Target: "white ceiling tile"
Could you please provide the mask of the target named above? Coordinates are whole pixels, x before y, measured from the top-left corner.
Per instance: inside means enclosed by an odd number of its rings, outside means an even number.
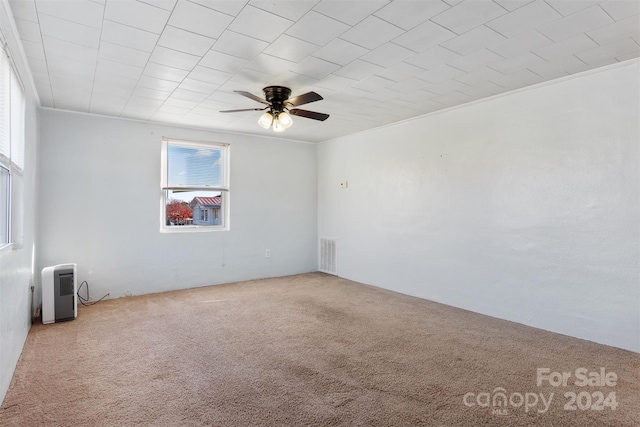
[[[508,37],[513,37],[524,33],[534,29],[540,26],[560,19],[562,16],[545,2],[541,0],[537,0],[522,7],[506,15],[500,17],[488,23],[487,26],[495,30],[501,34]]]
[[[493,0],[497,3],[504,8],[511,12],[512,11],[521,7],[535,0]]]
[[[345,65],[370,51],[367,49],[362,47],[341,39],[337,38],[313,53],[313,56],[340,65]]]
[[[378,17],[405,30],[409,30],[446,10],[451,6],[439,0],[424,1],[406,0],[395,0],[374,13]]]
[[[317,82],[316,84],[318,87],[336,91],[344,89],[353,85],[357,80],[352,79],[345,77],[339,76],[334,74],[330,74]]]
[[[444,81],[449,81],[449,80],[464,74],[464,71],[452,67],[448,65],[439,65],[441,66],[434,67],[423,73],[418,77],[432,83],[439,84]]]
[[[380,77],[374,75],[366,78],[352,85],[352,87],[370,92],[375,92],[381,89],[388,87],[397,83],[391,80]]]
[[[95,64],[91,64],[75,61],[71,59],[49,55],[47,59],[48,68],[52,84],[53,84],[54,79],[58,81],[63,80],[75,80],[79,85],[84,84],[90,84],[93,80],[93,76],[95,72]]]
[[[39,15],[42,36],[47,36],[78,44],[94,48],[98,48],[100,40],[100,30],[80,24],[67,21],[54,17],[46,15]]]
[[[540,82],[544,79],[538,75],[527,69],[524,69],[511,74],[499,77],[491,81],[491,82],[503,87],[509,90],[512,90],[526,86],[535,84]]]
[[[362,56],[361,59],[385,67],[391,67],[410,57],[415,55],[414,51],[408,49],[393,43],[386,43]]]
[[[598,46],[592,39],[583,34],[578,35],[553,44],[536,49],[532,52],[548,61],[549,61],[594,48]]]
[[[102,23],[105,6],[88,0],[37,0],[36,3],[38,14],[40,15],[44,14],[98,29],[102,28]]]
[[[220,52],[211,50],[204,55],[199,63],[199,65],[229,73],[234,73],[242,69],[248,62],[246,59],[241,58]]]
[[[385,6],[390,1],[386,0],[324,0],[313,8],[318,12],[352,26],[357,24],[366,18],[372,13]]]
[[[546,25],[539,27],[538,31],[549,38],[555,41],[560,41],[614,22],[610,17],[600,6],[594,6]]]
[[[538,64],[529,68],[533,72],[542,77],[550,77],[560,75],[565,75],[570,71],[583,67],[586,64],[573,55],[569,55],[564,57],[559,58],[546,62]]]
[[[297,62],[305,58],[320,48],[319,46],[287,35],[283,34],[274,42],[269,45],[264,51],[264,53],[284,59]]]
[[[447,61],[447,64],[453,67],[466,71],[472,71],[482,66],[495,64],[504,60],[502,57],[486,49],[477,51],[463,57]]]
[[[111,74],[103,73],[98,70],[95,75],[94,88],[94,93],[96,92],[113,94],[115,96],[119,96],[128,97],[136,86],[137,80]]]
[[[336,71],[334,74],[345,77],[357,80],[360,80],[374,74],[376,74],[384,70],[384,68],[374,64],[364,61],[357,59]]]
[[[96,70],[107,73],[117,75],[128,78],[133,79],[138,79],[142,74],[143,68],[126,64],[119,63],[110,61],[103,59],[97,61],[97,66]]]
[[[395,91],[405,93],[412,93],[421,89],[431,86],[431,83],[427,82],[423,80],[412,77],[408,79],[398,82],[387,85],[389,89]],[[358,88],[358,85],[353,86]]]
[[[372,15],[365,19],[341,35],[340,38],[344,39],[351,42],[369,49],[374,49],[387,42],[404,33],[404,30],[379,18]]]
[[[401,81],[411,77],[414,77],[419,74],[425,72],[425,69],[403,62],[397,64],[382,70],[377,75],[396,81]]]
[[[640,51],[640,47],[631,38],[627,38],[611,43],[583,52],[576,54],[577,57],[586,63],[589,64],[597,63],[609,60],[623,55],[636,54]]]
[[[482,49],[486,47],[490,47],[500,42],[505,40],[505,37],[486,26],[482,25],[470,31],[452,39],[448,40],[440,45],[462,55],[466,55]]]
[[[201,66],[197,66],[188,74],[189,78],[201,81],[212,84],[221,85],[227,82],[233,75],[233,73],[217,70],[212,69]]]
[[[541,47],[549,45],[553,43],[551,40],[534,30],[508,39],[489,48],[492,51],[506,58],[513,57]]]
[[[55,56],[70,59],[81,62],[90,64],[95,66],[98,54],[98,49],[80,45],[62,40],[49,37],[43,37],[43,43],[47,52],[47,56]]]
[[[339,69],[339,65],[314,57],[308,57],[291,68],[291,71],[304,75],[318,79],[321,79],[326,76]]]
[[[40,31],[40,27],[38,23],[20,19],[15,19],[16,26],[19,32],[22,41],[30,41],[40,43],[42,42],[42,37]]]
[[[180,82],[184,80],[189,73],[189,71],[155,63],[149,62],[143,70],[143,74],[147,76],[169,81]]]
[[[620,20],[632,16],[640,14],[640,2],[632,0],[608,0],[608,1],[601,3],[601,7],[615,20]]]
[[[154,33],[132,27],[112,21],[105,20],[103,26],[101,36],[101,40],[111,43],[147,52],[152,52],[159,38],[159,34]]]
[[[418,66],[427,70],[438,67],[452,61],[462,58],[461,55],[439,46],[437,46],[422,53],[412,57],[406,60],[407,63]]]
[[[182,52],[166,48],[161,46],[157,46],[149,59],[150,62],[185,70],[192,70],[200,60],[200,57],[196,55],[192,55]]]
[[[299,19],[310,10],[318,3],[318,0],[298,0],[294,1],[288,0],[250,0],[251,5],[293,21],[295,21]]]
[[[46,60],[42,59],[30,58],[28,58],[28,61],[29,67],[32,73],[41,73],[39,74],[45,73],[46,75],[47,71],[48,73]]]
[[[237,33],[230,31],[225,31],[213,45],[212,50],[228,54],[234,56],[246,59],[252,59],[266,48],[269,44],[266,42],[259,40]]]
[[[423,52],[438,45],[443,42],[452,38],[457,37],[455,33],[445,28],[430,21],[426,21],[407,32],[394,39],[392,42],[417,52]]]
[[[30,59],[32,58],[37,59],[44,60],[46,59],[43,45],[44,44],[35,42],[23,41],[23,47],[25,51],[25,55]]]
[[[315,44],[319,46],[323,46],[350,28],[348,25],[311,10],[285,32],[286,34],[311,43]]]
[[[247,90],[247,88],[256,87],[263,87],[265,82],[269,81],[273,76],[258,71],[252,70],[244,69],[234,75],[230,80],[225,83],[222,87],[234,87],[234,90]]]
[[[105,94],[97,94],[93,93],[91,98],[91,102],[89,110],[89,113],[113,116],[120,116],[121,112],[128,101],[128,97],[121,97]]]
[[[482,98],[498,94],[504,92],[505,88],[489,81],[467,87],[458,91],[461,93],[466,94],[474,98]]]
[[[193,102],[199,103],[205,100],[211,93],[207,93],[192,91],[180,88],[178,88],[172,93],[171,98],[185,100]]]
[[[433,101],[438,102],[442,104],[446,107],[449,107],[472,101],[473,97],[470,96],[457,91],[451,92],[433,99]]]
[[[178,87],[179,83],[167,80],[160,79],[144,75],[138,80],[138,86],[145,87],[145,88],[154,89],[162,91],[168,91],[172,92]]]
[[[141,67],[145,66],[149,58],[150,54],[146,52],[106,42],[101,42],[98,57],[108,60]]]
[[[320,80],[315,78],[307,76],[292,71],[288,71],[268,81],[268,85],[277,85],[289,87],[293,89],[295,93],[303,92],[298,88],[303,88],[313,86]]]
[[[164,102],[163,106],[170,107],[175,107],[183,109],[190,110],[198,106],[199,102],[193,101],[186,99],[182,99],[171,96]]]
[[[458,34],[464,33],[476,27],[507,13],[507,11],[492,1],[486,0],[475,0],[461,3],[447,10],[431,19],[433,21]]]
[[[189,54],[202,56],[209,50],[215,41],[214,39],[194,33],[168,25],[165,28],[157,44],[161,46],[178,51],[184,52]]]
[[[640,18],[636,16],[632,16],[613,23],[588,32],[587,35],[596,42],[601,45],[607,44],[623,38],[631,37],[640,34]]]
[[[638,51],[635,52],[626,54],[619,56],[618,55],[615,59],[619,62],[623,62],[624,61],[638,58],[640,56],[640,52]]]
[[[455,80],[471,85],[479,83],[490,80],[496,79],[504,75],[504,74],[490,68],[486,67],[482,67],[477,69],[473,71],[457,77],[456,76]]]
[[[133,95],[139,97],[152,99],[164,101],[171,95],[172,91],[164,91],[140,86],[136,86],[133,92]]]
[[[168,11],[172,11],[175,7],[177,0],[137,0],[142,2]]]
[[[130,97],[138,81],[137,79],[131,79],[113,74],[104,73],[98,70],[96,73],[96,77],[93,86],[93,93],[107,93],[115,96]]]
[[[203,93],[212,94],[220,85],[205,82],[201,81],[191,78],[186,78],[180,83],[179,88],[180,89]]]
[[[293,24],[293,22],[280,16],[273,14],[261,9],[248,5],[243,9],[233,21],[229,27],[232,31],[268,42],[273,42],[286,30]]]
[[[170,25],[215,39],[219,38],[233,20],[233,17],[197,4],[186,1],[180,1],[177,4],[169,20]],[[230,1],[222,3],[234,3]]]
[[[493,64],[490,67],[505,74],[510,74],[536,65],[547,61],[530,52],[525,54],[515,57],[503,60]]]
[[[161,33],[165,26],[171,12],[144,3],[133,1],[109,1],[106,5],[104,19],[113,21],[157,34]]]
[[[423,89],[436,94],[443,95],[450,92],[462,90],[468,86],[465,84],[452,79],[446,79],[438,81],[436,84],[430,84]]]
[[[35,23],[38,23],[38,18],[35,4],[35,0],[10,0],[9,3],[12,14],[15,18],[24,20]]]
[[[547,0],[548,4],[564,16],[567,16],[591,6],[595,5],[602,2],[604,0],[573,0],[569,1],[565,0]]]
[[[261,53],[246,65],[246,69],[258,71],[268,74],[274,75],[278,75],[292,68],[296,63],[280,58]]]
[[[191,2],[196,3],[200,5],[223,13],[232,16],[236,16],[245,6],[248,0],[227,0],[223,1],[201,0],[190,0]]]

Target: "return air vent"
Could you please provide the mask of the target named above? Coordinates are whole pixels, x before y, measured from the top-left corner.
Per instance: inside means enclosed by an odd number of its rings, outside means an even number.
[[[319,271],[333,275],[337,275],[337,239],[329,238],[320,238],[320,254]]]

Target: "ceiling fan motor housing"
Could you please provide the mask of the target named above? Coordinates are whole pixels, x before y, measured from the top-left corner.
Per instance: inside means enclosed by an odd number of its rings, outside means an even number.
[[[285,106],[285,101],[289,98],[291,94],[291,90],[289,88],[280,86],[268,86],[263,89],[265,96],[266,101],[270,103],[273,109],[278,112],[282,112]]]

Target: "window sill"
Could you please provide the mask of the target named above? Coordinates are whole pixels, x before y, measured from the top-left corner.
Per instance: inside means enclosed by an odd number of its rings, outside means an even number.
[[[228,231],[230,227],[216,226],[176,226],[172,227],[164,227],[160,229],[160,233],[169,233],[167,234],[176,233],[182,233],[205,232]]]

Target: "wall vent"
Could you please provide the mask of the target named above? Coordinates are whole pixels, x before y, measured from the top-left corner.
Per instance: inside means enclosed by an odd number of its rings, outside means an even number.
[[[337,239],[331,238],[320,238],[319,265],[319,271],[333,275],[337,275]]]

